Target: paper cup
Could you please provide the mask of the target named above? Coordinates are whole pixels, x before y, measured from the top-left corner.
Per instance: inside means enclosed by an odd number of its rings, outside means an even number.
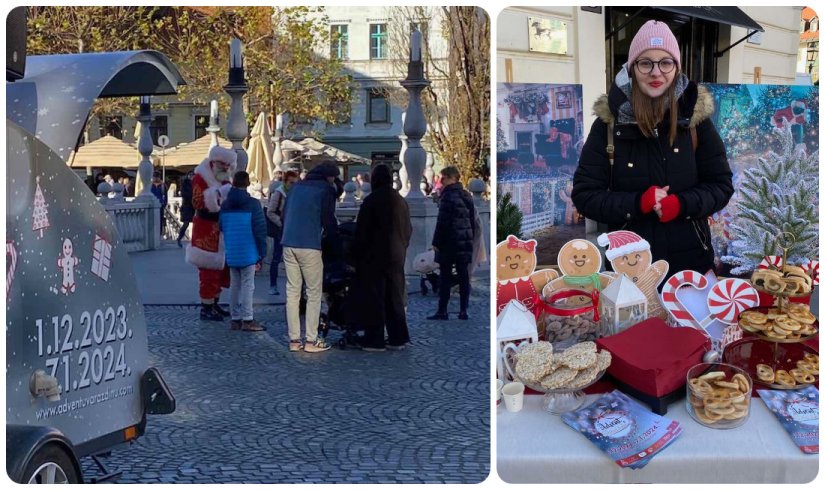
[[[505,385],[504,386],[501,391],[504,401],[506,409],[511,412],[517,412],[521,410],[523,406],[524,386],[521,382],[512,382]]]
[[[505,383],[501,380],[497,380],[497,400],[495,404],[500,405],[502,397],[502,389]]]

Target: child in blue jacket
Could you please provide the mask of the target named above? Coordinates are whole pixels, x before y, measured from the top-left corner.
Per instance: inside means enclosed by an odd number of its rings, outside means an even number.
[[[262,331],[267,329],[253,320],[254,276],[267,252],[266,237],[266,222],[260,203],[249,195],[246,189],[250,184],[249,174],[244,171],[237,171],[233,178],[232,187],[221,206],[219,221],[225,244],[226,265],[230,268],[230,298],[231,330]]]

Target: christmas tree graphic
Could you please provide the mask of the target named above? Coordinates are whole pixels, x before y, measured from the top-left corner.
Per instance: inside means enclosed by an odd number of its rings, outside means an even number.
[[[32,231],[39,231],[39,235],[38,238],[42,238],[44,230],[49,227],[48,212],[48,205],[46,204],[44,196],[39,183],[41,177],[37,176],[36,179],[36,188],[33,206],[33,220]]]
[[[764,257],[783,253],[779,244],[783,239],[783,232],[793,233],[794,242],[788,251],[788,263],[799,264],[808,259],[818,257],[818,149],[809,154],[794,143],[790,125],[781,128],[774,129],[775,137],[781,142],[782,148],[780,153],[769,152],[765,157],[759,157],[756,167],[745,170],[740,186],[741,200],[731,226],[732,241],[727,254],[721,258],[722,262],[735,266],[731,271],[732,275],[753,271]]]

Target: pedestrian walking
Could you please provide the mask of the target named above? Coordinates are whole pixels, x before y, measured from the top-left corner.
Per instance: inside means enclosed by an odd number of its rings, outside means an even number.
[[[725,208],[733,193],[732,176],[724,145],[710,118],[713,113],[713,98],[706,89],[689,80],[682,72],[680,51],[676,38],[665,23],[652,20],[643,25],[631,42],[628,61],[616,77],[609,93],[599,98],[593,108],[597,116],[581,153],[571,196],[576,209],[586,217],[607,225],[609,231],[622,229],[636,233],[650,244],[653,261],[667,260],[671,274],[684,270],[693,270],[704,273],[714,267],[714,255],[708,217]]]
[[[283,257],[287,278],[287,318],[289,338],[289,349],[292,353],[302,349],[301,341],[300,302],[302,286],[306,285],[307,300],[305,317],[306,321],[305,343],[302,348],[307,352],[322,352],[331,348],[323,339],[318,337],[318,328],[323,278],[322,237],[333,242],[337,233],[337,222],[335,216],[335,203],[337,196],[335,182],[340,172],[334,162],[326,161],[311,170],[304,180],[295,183],[289,192],[282,215],[283,229],[282,233]]]
[[[160,173],[154,173],[152,183],[150,190],[153,195],[157,198],[161,205],[160,208],[160,218],[159,222],[161,237],[163,234],[163,230],[165,222],[165,212],[168,200],[165,186],[161,179]]]
[[[221,206],[219,221],[225,244],[226,263],[230,271],[230,300],[231,330],[262,331],[267,329],[254,320],[253,302],[255,270],[260,268],[263,259],[266,255],[266,224],[262,208],[259,201],[248,194],[247,189],[250,184],[249,174],[244,171],[237,171],[233,177],[232,186]]]
[[[201,320],[219,321],[230,314],[218,305],[222,288],[229,288],[229,270],[225,266],[225,257],[220,248],[220,234],[219,217],[221,196],[219,191],[223,185],[230,182],[236,166],[236,152],[230,149],[216,146],[210,149],[207,157],[196,167],[192,181],[192,201],[195,212],[192,222],[191,244],[187,249],[187,261],[199,268],[199,295],[202,303],[200,315]]]
[[[186,235],[189,226],[194,216],[194,212],[195,212],[192,201],[192,195],[193,191],[192,186],[192,178],[194,174],[191,171],[186,174],[181,183],[181,203],[180,214],[183,225],[179,231],[177,239],[177,243],[179,247],[183,247],[181,241]]]
[[[460,296],[460,308],[458,318],[462,320],[469,319],[467,311],[470,291],[469,266],[473,258],[473,245],[476,233],[480,233],[475,226],[475,208],[472,197],[463,187],[460,181],[460,173],[456,167],[451,166],[442,169],[440,183],[442,187],[439,199],[439,210],[432,244],[439,267],[440,279],[438,309],[434,315],[427,317],[431,320],[448,320],[448,308],[452,283],[452,270],[456,270]]]
[[[386,165],[377,165],[373,170],[371,179],[372,191],[361,204],[356,221],[354,248],[356,268],[358,297],[357,314],[358,324],[364,327],[365,333],[359,344],[367,351],[402,350],[410,341],[406,317],[406,283],[404,269],[407,249],[412,233],[408,204],[392,186],[392,172]],[[386,346],[384,334],[385,327],[387,334]]]
[[[267,225],[267,235],[273,238],[273,251],[272,260],[270,266],[270,295],[280,295],[277,285],[279,265],[283,258],[283,247],[281,243],[283,228],[283,222],[282,217],[288,193],[291,188],[298,179],[297,173],[293,171],[288,171],[283,176],[283,182],[272,190],[269,199],[266,211]]]

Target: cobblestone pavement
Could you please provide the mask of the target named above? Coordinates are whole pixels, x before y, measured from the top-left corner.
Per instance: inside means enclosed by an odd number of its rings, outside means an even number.
[[[318,482],[423,483],[477,483],[488,477],[490,452],[489,401],[489,287],[478,285],[472,294],[471,321],[428,322],[425,317],[435,311],[436,298],[411,294],[408,317],[413,345],[405,351],[374,353],[334,348],[323,354],[287,353],[283,306],[258,307],[256,315],[270,330],[258,333],[230,331],[227,324],[199,321],[196,307],[155,306],[146,308],[151,364],[159,368],[177,399],[175,414],[150,416],[146,435],[130,447],[116,450],[103,460],[110,468],[124,471],[120,482],[163,483],[209,483],[232,482],[282,483]],[[83,465],[87,478],[100,474],[87,457]],[[328,336],[334,342],[341,332],[333,331]]]

